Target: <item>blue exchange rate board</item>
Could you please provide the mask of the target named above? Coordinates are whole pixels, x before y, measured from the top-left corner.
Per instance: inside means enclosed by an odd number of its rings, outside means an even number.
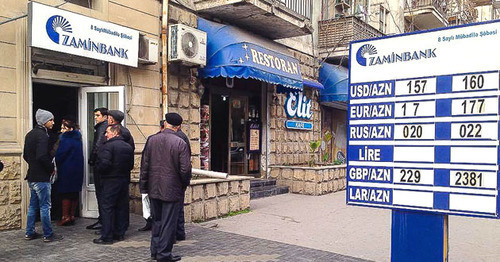
[[[489,217],[498,217],[498,167],[500,155],[498,151],[499,131],[499,71],[488,71],[462,74],[444,75],[418,78],[350,84],[350,102],[348,114],[349,121],[348,134],[348,177],[347,200],[349,204],[428,211],[440,213]]]

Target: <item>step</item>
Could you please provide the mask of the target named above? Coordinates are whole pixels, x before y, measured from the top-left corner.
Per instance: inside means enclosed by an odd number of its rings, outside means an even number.
[[[269,186],[275,186],[276,184],[276,180],[274,179],[255,179],[250,181],[250,186],[251,188],[255,188]]]
[[[289,192],[289,188],[286,186],[263,186],[265,187],[260,187],[256,189],[251,189],[250,194],[250,199],[253,199],[266,197],[273,196],[281,194],[285,194]]]

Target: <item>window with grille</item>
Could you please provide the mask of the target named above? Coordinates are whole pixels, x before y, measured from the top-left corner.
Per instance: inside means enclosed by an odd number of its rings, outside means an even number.
[[[381,31],[383,33],[387,33],[387,24],[389,12],[386,8],[381,5],[380,7],[379,16],[379,31]]]

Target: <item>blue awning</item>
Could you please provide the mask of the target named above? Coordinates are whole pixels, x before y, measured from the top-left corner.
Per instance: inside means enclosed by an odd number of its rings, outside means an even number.
[[[304,78],[303,81],[303,85],[306,86],[307,86],[321,90],[322,89],[324,89],[324,86],[319,82],[315,80],[311,80]]]
[[[323,84],[324,88],[323,90],[320,90],[320,102],[326,102],[324,103],[339,101],[348,101],[348,70],[341,66],[337,66],[325,63],[323,63],[320,68],[319,73],[319,82]]]
[[[209,21],[202,18],[198,18],[198,29],[207,32],[207,54],[206,67],[199,69],[199,75],[204,78],[222,77],[237,78],[251,78],[270,83],[284,86],[295,89],[302,90],[303,85],[299,61],[291,56],[286,55],[286,49],[278,44],[271,41],[244,31],[235,27],[221,24]]]

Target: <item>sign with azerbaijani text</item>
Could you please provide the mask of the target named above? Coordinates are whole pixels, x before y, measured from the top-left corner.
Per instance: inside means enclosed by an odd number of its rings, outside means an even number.
[[[420,33],[392,36],[378,39],[352,42],[350,46],[350,70],[348,128],[348,172],[347,203],[366,206],[427,211],[437,213],[498,218],[499,136],[499,106],[500,34],[500,20],[474,25],[448,28]]]
[[[311,119],[313,115],[312,108],[312,100],[306,97],[303,92],[287,92],[287,98],[285,102],[285,112],[288,118],[299,118],[307,120]],[[287,129],[306,130],[312,130],[313,124],[309,122],[290,120],[285,121],[285,126]]]
[[[139,36],[139,31],[111,23],[102,21],[71,12],[52,7],[34,2],[29,2],[29,46],[41,48],[64,53],[91,58],[114,63],[137,67],[138,58]]]

